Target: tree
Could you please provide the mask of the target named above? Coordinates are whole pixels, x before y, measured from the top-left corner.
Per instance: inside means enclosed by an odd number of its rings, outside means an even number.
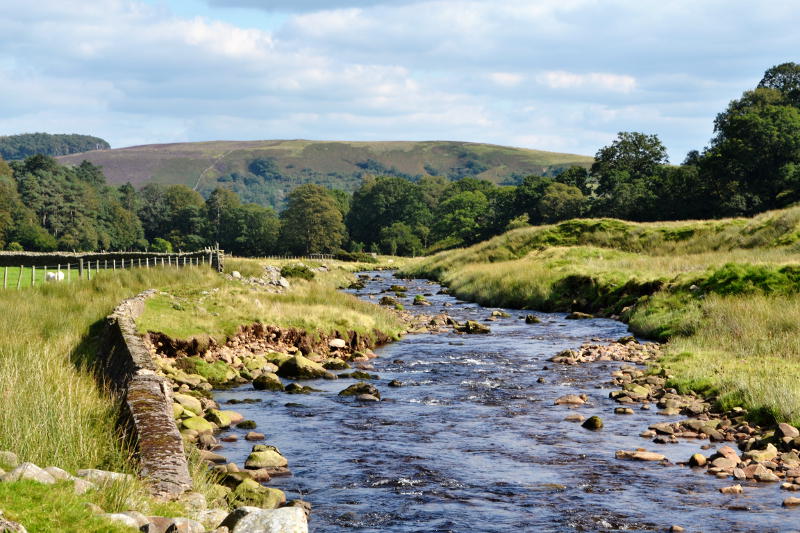
[[[483,192],[466,190],[458,193],[441,202],[435,212],[435,220],[432,232],[436,241],[450,238],[454,238],[463,243],[469,244],[479,241],[484,232],[489,216],[489,203]]]
[[[281,215],[282,227],[281,231],[282,243],[287,249],[295,253],[302,254],[331,252],[340,249],[345,237],[345,228],[340,210],[336,202],[327,190],[319,185],[307,184],[298,187],[291,192],[288,198],[287,208]]]
[[[422,243],[409,226],[401,222],[396,222],[391,225],[380,230],[380,244],[384,253],[391,255],[414,256],[421,252],[422,248]]]
[[[515,192],[515,211],[514,216],[521,214],[527,214],[531,224],[540,224],[543,220],[539,210],[540,202],[546,191],[549,186],[554,183],[553,179],[540,176],[531,175],[525,177],[522,182],[517,188]]]
[[[765,72],[757,87],[764,88],[774,89],[782,93],[787,100],[787,102],[796,107],[800,107],[800,65],[793,62],[786,62],[772,67]]]
[[[395,222],[402,222],[412,228],[419,224],[430,226],[431,211],[419,187],[403,178],[391,177],[383,177],[376,179],[365,179],[361,187],[354,193],[350,211],[347,217],[347,225],[351,236],[354,240],[368,244],[379,241],[380,227],[389,226]]]
[[[578,188],[584,196],[589,196],[592,191],[589,172],[585,167],[577,166],[572,166],[556,176],[555,180],[560,183]]]
[[[578,217],[582,215],[586,204],[586,198],[578,187],[557,182],[549,185],[539,201],[538,209],[541,217],[544,222],[551,223]]]
[[[634,181],[652,176],[658,167],[668,163],[667,151],[657,135],[649,135],[638,132],[620,132],[615,140],[609,145],[598,150],[591,168],[592,176],[597,182],[597,194],[601,196],[610,194],[618,184],[619,179],[626,176],[628,180]]]

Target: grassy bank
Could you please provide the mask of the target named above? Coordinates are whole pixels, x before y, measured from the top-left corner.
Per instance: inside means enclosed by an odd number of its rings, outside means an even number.
[[[800,207],[762,214],[752,219],[641,224],[610,220],[575,220],[556,225],[515,230],[470,248],[441,253],[404,267],[403,274],[431,277],[446,283],[457,296],[485,304],[556,311],[576,310],[623,318],[637,334],[669,342],[662,364],[668,367],[673,386],[715,395],[723,406],[742,405],[759,415],[800,423],[800,385],[791,377],[800,374],[800,262]]]
[[[117,403],[89,369],[96,353],[98,325],[121,300],[153,287],[163,293],[148,305],[144,326],[181,337],[201,333],[222,337],[234,332],[239,325],[259,321],[320,331],[345,328],[364,332],[378,329],[395,336],[403,328],[395,316],[336,291],[337,285],[346,283],[351,265],[337,265],[328,273],[320,273],[314,281],[292,280],[293,288],[282,294],[266,293],[263,288],[227,279],[208,268],[144,269],[99,273],[90,280],[46,284],[21,291],[0,291],[0,385],[0,450],[14,451],[20,459],[42,466],[57,466],[73,473],[80,468],[99,468],[132,473],[131,451],[125,447],[114,425],[119,413]],[[0,484],[0,507],[8,517],[29,525],[29,531],[113,531],[109,526],[90,519],[84,503],[98,503],[107,513],[133,509],[149,514],[180,515],[179,508],[160,505],[150,500],[139,482],[81,496],[64,497],[65,487],[32,486],[28,483]],[[231,260],[228,267],[263,272],[263,265],[257,261]],[[50,519],[49,529],[40,526]]]

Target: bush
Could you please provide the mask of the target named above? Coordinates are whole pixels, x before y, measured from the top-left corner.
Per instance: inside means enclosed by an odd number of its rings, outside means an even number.
[[[282,277],[291,278],[299,278],[307,280],[313,280],[315,276],[314,272],[310,270],[307,266],[301,264],[299,265],[287,265],[282,267],[280,272]]]
[[[350,252],[343,250],[339,250],[334,256],[335,259],[342,261],[356,262],[373,263],[378,263],[378,259],[372,256],[371,254],[362,252]]]

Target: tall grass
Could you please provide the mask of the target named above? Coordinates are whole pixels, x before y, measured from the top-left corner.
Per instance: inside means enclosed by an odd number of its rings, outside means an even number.
[[[90,282],[53,283],[24,291],[0,291],[0,384],[0,448],[14,451],[23,459],[43,466],[52,465],[71,470],[88,467],[100,467],[130,471],[129,454],[116,434],[117,405],[88,368],[96,353],[96,326],[122,299],[132,296],[146,288],[205,281],[214,274],[207,270],[189,268],[181,271],[156,269],[101,273]]]

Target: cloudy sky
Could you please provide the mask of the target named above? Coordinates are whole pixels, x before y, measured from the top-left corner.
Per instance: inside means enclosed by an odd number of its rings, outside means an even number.
[[[152,143],[224,139],[453,140],[484,142],[592,155],[623,129],[657,133],[667,145],[673,162],[680,162],[688,150],[703,147],[711,136],[714,116],[732,99],[757,83],[766,67],[800,58],[800,10],[796,1],[688,0],[94,0],[0,0],[0,135],[34,131],[88,133],[105,138],[115,147]]]

